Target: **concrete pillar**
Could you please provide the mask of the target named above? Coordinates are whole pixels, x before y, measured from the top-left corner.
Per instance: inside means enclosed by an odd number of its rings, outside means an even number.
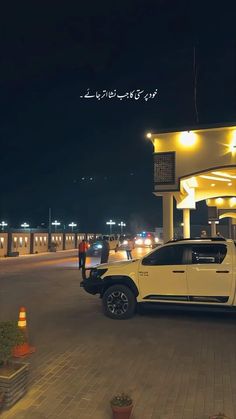
[[[211,221],[211,226],[210,224],[211,228],[211,237],[215,237],[216,235],[216,222],[215,221]]]
[[[164,243],[172,239],[173,239],[174,235],[173,222],[173,194],[171,193],[165,193],[162,198],[163,204],[163,237]]]
[[[30,252],[28,253],[33,254],[34,252],[34,233],[31,232],[30,235]]]
[[[236,240],[236,219],[234,218],[232,218],[232,239],[235,240]]]
[[[184,209],[183,210],[183,237],[186,238],[190,238],[190,209],[186,208]]]
[[[8,233],[7,246],[7,255],[9,256],[12,251],[12,233],[10,232]]]
[[[66,250],[66,233],[62,233],[62,250]]]
[[[232,236],[232,220],[230,216],[228,219],[228,236],[231,240]]]

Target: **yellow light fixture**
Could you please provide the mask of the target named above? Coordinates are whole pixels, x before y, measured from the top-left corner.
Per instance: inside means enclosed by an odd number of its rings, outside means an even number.
[[[211,172],[211,173],[217,176],[227,177],[228,178],[232,179],[236,179],[236,176],[223,172],[215,171]]]
[[[229,182],[229,179],[223,178],[219,178],[215,176],[205,175],[200,175],[201,178],[207,179],[220,181],[225,182]]]
[[[212,182],[211,187],[214,187],[216,185],[213,183]]]
[[[223,204],[224,200],[222,198],[218,198],[214,201],[219,205]]]
[[[179,139],[181,144],[185,147],[190,147],[194,145],[196,141],[196,136],[193,132],[189,131],[185,131],[178,134],[180,135]]]
[[[232,182],[230,182],[229,181],[228,186],[232,186]]]

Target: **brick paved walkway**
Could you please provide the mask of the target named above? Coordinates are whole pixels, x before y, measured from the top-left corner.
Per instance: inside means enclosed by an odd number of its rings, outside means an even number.
[[[223,411],[232,419],[236,417],[236,319],[233,315],[221,314],[201,314],[161,310],[157,312],[150,312],[127,321],[113,321],[103,316],[99,298],[88,295],[79,286],[78,270],[72,268],[52,268],[24,274],[11,275],[4,279],[0,278],[2,295],[0,315],[5,319],[15,308],[16,301],[25,293],[26,297],[24,302],[30,314],[30,333],[32,342],[37,346],[37,353],[28,358],[31,368],[30,382],[28,394],[10,410],[3,413],[1,419],[32,419],[49,418],[84,419],[88,418],[101,419],[112,419],[109,401],[116,392],[124,391],[130,393],[134,400],[134,409],[132,419],[207,419],[211,414]]]

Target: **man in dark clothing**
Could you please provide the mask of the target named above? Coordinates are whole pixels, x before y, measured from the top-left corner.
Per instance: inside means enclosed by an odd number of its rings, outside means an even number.
[[[109,258],[109,254],[110,248],[109,243],[106,239],[106,237],[103,237],[102,245],[101,258],[101,263],[107,263]]]
[[[79,244],[78,250],[79,264],[79,269],[83,269],[85,268],[86,258],[86,254],[88,247],[88,245],[84,238]]]

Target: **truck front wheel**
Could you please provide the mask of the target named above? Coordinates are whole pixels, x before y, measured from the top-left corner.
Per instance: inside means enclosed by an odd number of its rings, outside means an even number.
[[[104,292],[103,299],[103,303],[104,311],[105,315],[113,319],[117,319],[119,320],[131,318],[134,314],[136,306],[136,299],[131,289],[124,285],[117,284],[110,287]]]

